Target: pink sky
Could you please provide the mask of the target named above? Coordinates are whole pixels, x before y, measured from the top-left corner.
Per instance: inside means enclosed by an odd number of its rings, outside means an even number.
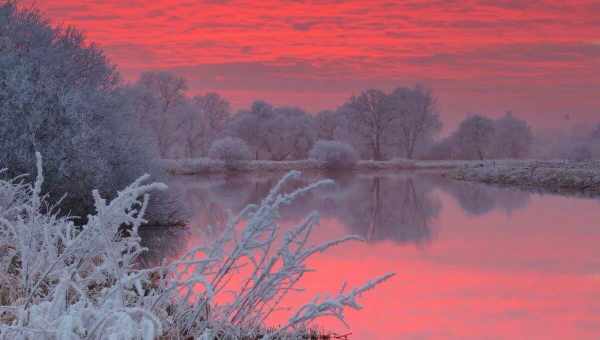
[[[86,32],[89,39],[102,46],[127,79],[132,80],[143,70],[170,70],[188,78],[192,93],[216,91],[227,97],[237,108],[248,105],[253,99],[264,99],[280,105],[296,105],[311,111],[337,107],[352,94],[369,87],[386,89],[419,82],[434,88],[443,120],[452,126],[467,113],[477,112],[495,116],[509,109],[540,126],[560,126],[565,113],[577,121],[600,121],[600,2],[580,0],[566,1],[541,0],[471,1],[434,0],[414,1],[342,0],[288,1],[186,0],[130,0],[36,0],[35,4],[56,23],[73,24]]]

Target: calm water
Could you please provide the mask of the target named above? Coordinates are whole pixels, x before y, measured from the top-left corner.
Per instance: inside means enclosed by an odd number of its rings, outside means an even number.
[[[541,195],[445,180],[432,174],[407,173],[403,174],[356,174],[335,178],[337,186],[307,196],[282,212],[284,226],[292,225],[312,210],[321,211],[322,223],[313,233],[313,243],[349,234],[358,234],[367,239],[367,243],[348,243],[313,259],[310,263],[318,272],[306,275],[300,285],[307,291],[290,296],[285,304],[294,305],[306,301],[317,292],[337,292],[345,279],[352,286],[390,271],[398,275],[361,298],[364,309],[358,312],[349,311],[347,315],[350,331],[334,320],[324,320],[319,324],[342,333],[352,332],[351,339],[600,339],[600,201],[550,195]],[[171,186],[180,192],[193,215],[191,232],[148,240],[159,250],[151,256],[158,258],[171,257],[192,246],[205,224],[217,225],[225,219],[227,208],[236,212],[249,203],[260,201],[281,175],[230,177],[182,177],[174,179]],[[321,176],[308,174],[297,185],[308,184]],[[284,312],[273,320],[285,317]]]

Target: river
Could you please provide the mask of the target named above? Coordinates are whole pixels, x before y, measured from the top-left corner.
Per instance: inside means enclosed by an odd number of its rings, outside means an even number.
[[[336,180],[336,186],[320,189],[302,198],[281,212],[281,225],[287,229],[311,211],[319,210],[322,222],[313,232],[311,242],[317,243],[349,234],[361,235],[367,241],[347,243],[315,257],[308,262],[316,271],[305,275],[299,285],[306,291],[291,294],[283,303],[292,307],[307,301],[316,293],[336,293],[345,280],[351,287],[383,273],[394,272],[398,274],[360,299],[363,310],[347,312],[348,328],[332,319],[321,320],[318,325],[341,334],[352,333],[349,339],[599,339],[600,332],[600,200],[539,194],[448,180],[431,173],[353,173],[341,175],[307,174],[290,186],[305,185],[325,176]],[[238,212],[247,204],[259,202],[282,174],[255,174],[232,176],[183,176],[174,178],[170,184],[192,215],[189,231],[151,236],[147,240],[155,250],[149,255],[151,261],[174,257],[192,246],[206,231],[206,225],[218,226],[226,220],[227,210]],[[275,325],[288,315],[283,310],[270,321]]]

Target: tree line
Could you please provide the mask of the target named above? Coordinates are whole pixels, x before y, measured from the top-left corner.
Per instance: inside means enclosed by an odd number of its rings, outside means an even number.
[[[421,154],[441,129],[442,125],[435,107],[435,100],[431,91],[423,86],[400,87],[389,93],[373,89],[367,90],[358,95],[352,97],[336,111],[322,111],[313,115],[297,107],[275,106],[263,100],[254,101],[249,108],[233,112],[228,101],[216,93],[188,97],[185,79],[169,72],[146,72],[135,82],[126,87],[134,112],[140,124],[152,132],[159,156],[163,158],[195,158],[208,156],[211,143],[226,137],[233,137],[243,141],[252,152],[251,159],[286,160],[306,159],[317,140],[338,141],[351,145],[363,159],[383,160],[395,157],[412,158]]]
[[[128,85],[127,89],[140,123],[152,132],[160,158],[196,158],[210,156],[210,146],[219,140],[219,150],[226,144],[221,140],[227,138],[232,148],[248,149],[250,154],[246,158],[258,160],[295,160],[308,158],[318,141],[336,141],[339,149],[351,147],[361,159],[381,161],[395,158],[454,159],[522,158],[529,156],[534,138],[532,130],[528,123],[509,112],[504,116],[496,120],[480,115],[471,115],[461,122],[457,130],[448,137],[439,138],[442,125],[435,98],[431,90],[419,85],[412,87],[399,87],[390,92],[373,89],[368,89],[351,97],[336,110],[327,110],[312,114],[296,107],[276,106],[261,100],[255,101],[250,107],[234,113],[228,101],[215,92],[197,96],[188,96],[185,78],[166,72],[146,72],[133,84]]]

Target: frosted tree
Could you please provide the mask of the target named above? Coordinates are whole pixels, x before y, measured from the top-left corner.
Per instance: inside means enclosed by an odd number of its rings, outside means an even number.
[[[517,118],[509,111],[502,117],[495,121],[494,127],[495,127],[493,154],[494,158],[522,158],[528,156],[533,140],[533,134],[530,127],[526,121]]]
[[[313,118],[301,109],[290,107],[275,108],[273,117],[265,124],[265,141],[264,145],[265,149],[269,154],[271,160],[300,159],[307,159],[309,151],[313,145],[317,136],[317,132],[314,123]]]
[[[140,77],[135,84],[131,93],[135,95],[134,100],[137,115],[141,126],[148,128],[152,131],[155,139],[159,154],[161,158],[167,158],[170,150],[177,141],[178,132],[184,127],[186,111],[190,109],[187,105],[185,93],[187,89],[187,85],[185,79],[168,72],[145,72]]]
[[[407,158],[412,159],[415,155],[416,150],[425,143],[432,140],[435,135],[440,131],[442,124],[435,110],[435,100],[430,90],[420,86],[416,86],[413,88],[396,88],[388,97],[388,108],[397,117],[394,121],[393,125],[396,142],[401,150],[401,155]]]
[[[387,97],[385,93],[381,91],[373,89],[369,89],[356,96],[354,96],[340,108],[340,112],[346,117],[347,131],[352,143],[356,145],[358,150],[366,150],[366,157],[378,161],[384,159],[384,148],[390,142],[389,138],[393,127],[392,123],[397,119],[396,113],[388,109],[387,104]]]
[[[126,95],[120,87],[119,74],[100,49],[92,43],[87,42],[81,32],[71,27],[53,27],[37,10],[26,7],[18,7],[14,1],[0,3],[0,126],[0,165],[8,168],[8,175],[32,173],[35,166],[35,151],[43,152],[46,156],[46,178],[44,191],[50,195],[52,201],[58,201],[66,191],[72,193],[65,198],[63,209],[77,216],[85,217],[93,203],[87,192],[96,189],[105,194],[111,194],[145,172],[155,171],[151,161],[152,155],[146,147],[147,136],[143,130],[138,128],[134,116],[127,108]]]
[[[388,94],[381,91],[372,89],[364,91],[359,96],[354,96],[338,110],[345,119],[338,119],[338,124],[343,124],[345,130],[342,138],[348,140],[367,157],[374,160],[382,160],[394,154],[398,154],[408,158],[413,158],[415,154],[426,142],[430,142],[439,131],[442,125],[435,110],[435,101],[431,91],[421,86],[416,86],[412,88],[401,87]]]
[[[273,106],[263,101],[255,101],[249,110],[243,110],[237,113],[228,126],[228,133],[244,140],[254,150],[254,158],[258,160],[267,143],[265,136],[265,125],[274,115],[274,110]]]
[[[318,139],[325,140],[334,140],[336,137],[336,131],[340,128],[342,123],[340,119],[343,119],[338,112],[329,110],[325,110],[318,113],[315,118],[315,124],[318,130]]]
[[[448,136],[432,143],[427,151],[424,156],[425,159],[433,160],[448,159],[457,159],[461,157],[459,147],[457,144],[455,136]]]
[[[222,135],[231,117],[230,105],[228,101],[216,93],[208,93],[201,96],[195,96],[191,101],[190,106],[186,113],[185,122],[182,129],[185,142],[185,154],[187,158],[192,158],[206,155],[210,144]]]
[[[489,158],[493,146],[495,130],[494,121],[481,115],[474,115],[467,118],[461,122],[457,130],[452,137],[457,144],[457,147],[463,159],[476,159],[483,160]]]
[[[263,101],[256,101],[249,110],[241,111],[233,118],[229,127],[229,134],[245,140],[254,151],[255,159],[266,158],[273,160],[298,159],[306,158],[311,147],[316,139],[317,134],[312,117],[300,109],[291,107],[275,107]]]

